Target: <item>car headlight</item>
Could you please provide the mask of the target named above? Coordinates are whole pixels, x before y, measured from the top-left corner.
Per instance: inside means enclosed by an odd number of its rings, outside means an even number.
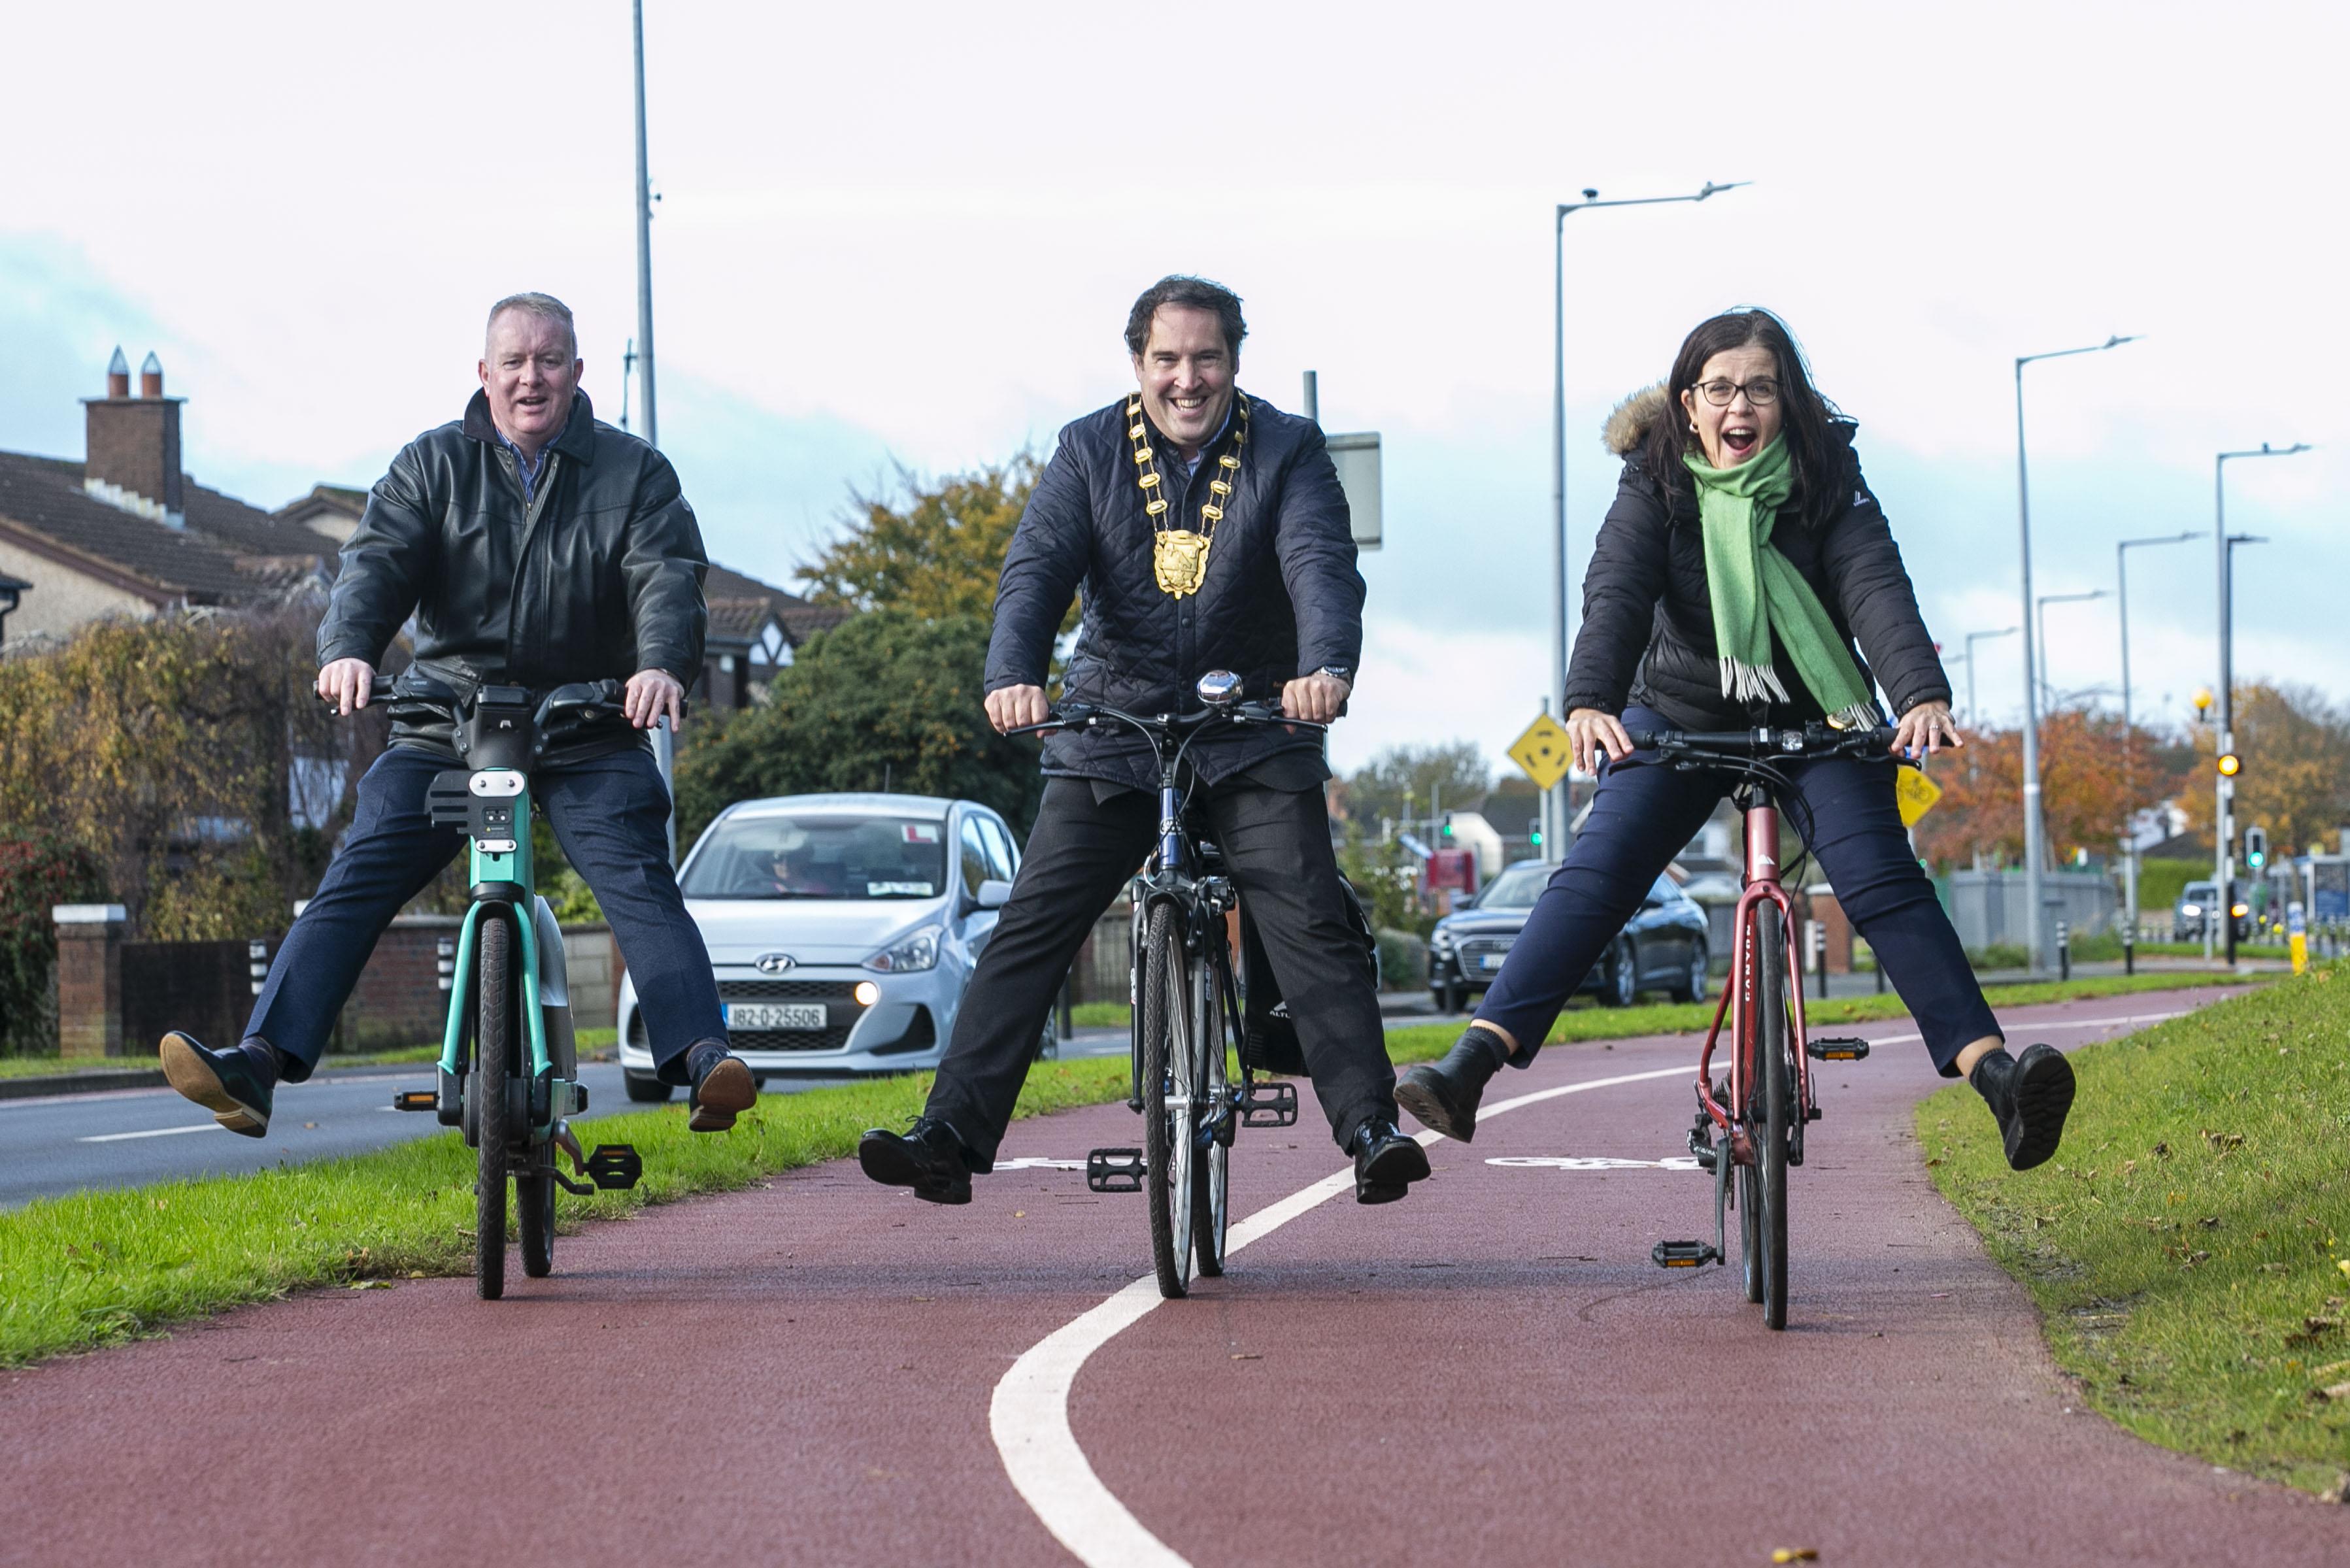
[[[2180,908],[2181,915],[2189,917],[2198,916],[2201,913],[2200,906],[2194,904],[2182,904]]]
[[[934,925],[921,928],[867,959],[861,966],[871,971],[892,973],[931,970],[937,964],[941,929]]]
[[[1452,950],[1455,940],[1453,933],[1447,929],[1440,927],[1431,933],[1430,940],[1430,947],[1432,952],[1440,953],[1448,953]]]

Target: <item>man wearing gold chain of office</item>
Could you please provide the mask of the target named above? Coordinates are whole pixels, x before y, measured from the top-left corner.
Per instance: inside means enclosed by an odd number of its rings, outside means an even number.
[[[1341,713],[1359,659],[1363,593],[1346,500],[1318,426],[1242,392],[1235,381],[1244,326],[1238,296],[1205,279],[1171,275],[1136,300],[1125,333],[1138,390],[1066,427],[1015,532],[1000,582],[984,682],[988,716],[999,731],[1044,722],[1051,645],[1075,593],[1083,588],[1083,620],[1065,679],[1063,699],[1150,714],[1195,711],[1194,682],[1212,670],[1240,674],[1248,699],[1278,697],[1288,716],[1326,722]],[[859,1145],[865,1172],[936,1203],[969,1202],[972,1173],[989,1171],[1049,1012],[1087,932],[1150,851],[1158,826],[1158,768],[1147,741],[1120,726],[1053,735],[1045,742],[1045,793],[1014,890],[969,984],[924,1114],[904,1133],[876,1128]],[[1400,1134],[1374,981],[1334,857],[1321,785],[1329,777],[1317,732],[1263,726],[1203,732],[1187,753],[1192,801],[1224,855],[1293,1020],[1305,1064],[1338,1144],[1355,1157],[1358,1200],[1388,1202],[1430,1171],[1420,1146]]]

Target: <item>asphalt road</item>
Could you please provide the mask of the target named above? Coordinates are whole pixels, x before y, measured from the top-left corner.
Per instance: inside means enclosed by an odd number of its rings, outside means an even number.
[[[359,1072],[328,1072],[300,1085],[279,1085],[268,1137],[255,1140],[227,1133],[203,1110],[165,1087],[0,1101],[0,1210],[19,1206],[36,1198],[197,1177],[250,1171],[362,1152],[442,1130],[431,1115],[394,1112],[390,1106],[395,1090],[431,1086],[432,1066],[420,1064]],[[582,1064],[592,1111],[598,1114],[642,1108],[628,1101],[617,1063]],[[1124,1051],[1124,1031],[1085,1031],[1063,1049],[1071,1057]],[[769,1079],[764,1092],[785,1095],[841,1079]]]
[[[970,1208],[930,1208],[837,1162],[564,1237],[550,1280],[511,1279],[504,1303],[480,1303],[462,1279],[307,1293],[116,1349],[0,1376],[0,1469],[10,1476],[0,1561],[473,1563],[526,1536],[535,1554],[773,1563],[1513,1564],[1757,1563],[1806,1547],[1824,1563],[2328,1564],[2350,1561],[2350,1512],[2154,1449],[2077,1407],[2043,1350],[2030,1302],[1932,1190],[1908,1126],[1912,1104],[1938,1085],[1905,1022],[1864,1028],[1887,1048],[1825,1079],[1825,1115],[1794,1184],[1791,1328],[1769,1333],[1727,1269],[1664,1274],[1647,1262],[1653,1241],[1700,1231],[1707,1182],[1673,1164],[1690,1108],[1687,1038],[1560,1047],[1494,1085],[1475,1146],[1436,1144],[1433,1179],[1400,1205],[1358,1208],[1324,1128],[1244,1131],[1234,1156],[1232,1267],[1178,1303],[1157,1300],[1139,1200],[1088,1194],[1076,1169],[1087,1147],[1134,1139],[1134,1116],[1108,1105],[1018,1124]],[[2211,998],[2190,992],[2010,1011],[2017,1034],[2077,1045]],[[94,1476],[106,1477],[102,1505],[67,1508]]]

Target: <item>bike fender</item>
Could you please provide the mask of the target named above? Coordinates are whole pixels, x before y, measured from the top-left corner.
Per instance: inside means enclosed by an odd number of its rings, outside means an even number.
[[[567,981],[563,939],[559,923],[544,896],[534,896],[534,927],[536,939],[538,979],[538,1002],[542,1006],[567,1007]]]

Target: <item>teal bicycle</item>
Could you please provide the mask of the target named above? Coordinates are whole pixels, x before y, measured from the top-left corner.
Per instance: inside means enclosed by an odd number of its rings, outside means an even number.
[[[546,901],[535,892],[528,774],[548,738],[620,711],[621,683],[610,680],[560,686],[541,697],[522,687],[487,684],[464,696],[419,674],[396,681],[378,677],[369,697],[400,717],[402,707],[456,715],[456,747],[466,766],[436,774],[427,792],[432,823],[463,829],[468,839],[471,898],[446,975],[451,997],[435,1088],[396,1094],[396,1110],[434,1113],[442,1125],[458,1127],[476,1155],[475,1279],[482,1300],[499,1300],[504,1290],[509,1182],[513,1187],[524,1272],[536,1279],[552,1272],[556,1188],[580,1195],[633,1188],[641,1178],[641,1158],[629,1145],[604,1145],[584,1157],[567,1119],[588,1109],[587,1089],[579,1080],[560,928]],[[557,1155],[567,1155],[587,1181],[575,1180],[558,1168]]]

